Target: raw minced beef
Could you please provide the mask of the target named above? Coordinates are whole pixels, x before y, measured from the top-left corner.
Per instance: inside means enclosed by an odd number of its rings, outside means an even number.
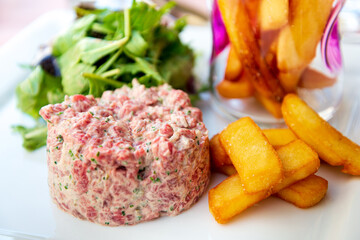
[[[174,216],[187,209],[198,200],[208,186],[210,172],[209,167],[208,132],[202,121],[202,113],[198,108],[192,107],[187,94],[182,91],[172,89],[168,84],[147,89],[133,80],[133,86],[105,92],[100,100],[90,96],[75,95],[67,98],[63,103],[45,106],[41,109],[40,114],[48,123],[48,131],[47,146],[48,180],[51,196],[59,208],[79,218],[105,225],[113,226],[136,223],[153,219],[163,215]]]

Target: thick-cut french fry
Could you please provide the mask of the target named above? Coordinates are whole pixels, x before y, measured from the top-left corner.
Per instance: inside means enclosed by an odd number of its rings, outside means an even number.
[[[213,136],[213,137],[210,141],[210,149],[211,167],[214,171],[222,173],[229,176],[234,174],[237,173],[235,168],[233,166],[231,161],[221,143],[219,134],[217,134]]]
[[[245,75],[244,71],[241,78],[237,81],[228,81],[225,79],[216,86],[216,88],[218,92],[222,97],[229,98],[247,98],[253,96],[254,92],[254,89],[251,82],[249,80]]]
[[[328,184],[326,180],[320,177],[314,175],[310,175],[312,176],[307,177],[302,180],[291,185],[279,191],[275,196],[276,196],[290,203],[291,203],[300,208],[308,208],[313,206],[317,204],[325,195],[327,191],[327,186]],[[237,174],[237,172],[233,165],[224,165],[216,168],[216,172],[222,173],[228,176],[232,175]]]
[[[232,163],[220,141],[220,136],[216,133],[210,141],[210,147],[211,165],[213,170],[223,173],[229,176],[237,172],[236,171],[232,164]],[[270,144],[275,147],[279,147],[287,144],[297,139],[297,138],[290,129],[266,129],[262,130],[264,134],[268,139]]]
[[[245,7],[241,0],[218,0],[218,5],[232,45],[235,49],[243,65],[243,67],[249,71],[252,83],[257,92],[262,95],[275,101],[281,101],[284,95],[284,92],[278,80],[269,69],[262,56],[256,39]]]
[[[308,171],[302,172],[302,176],[299,172],[297,175],[292,174],[295,168],[296,170],[298,165],[304,164],[304,169],[318,169],[320,165],[319,156],[314,150],[301,140],[298,139],[294,141],[277,149],[278,156],[283,160],[284,159],[293,158],[284,164],[283,163],[284,174],[284,178],[281,183],[275,185],[273,189],[273,194],[296,182],[300,180],[305,178],[314,172]]]
[[[307,208],[311,207],[315,205],[322,200],[325,195],[327,191],[328,184],[327,180],[315,175],[311,175],[279,191],[275,196],[288,202],[291,203],[300,208]],[[231,165],[223,165],[225,166],[218,167],[216,171],[226,175],[230,176],[237,173],[235,168]]]
[[[276,72],[277,67],[276,63],[277,43],[277,39],[279,34],[279,30],[276,31],[272,31],[262,32],[260,37],[259,38],[260,43],[259,44],[261,48],[261,53],[264,57],[265,55],[265,60],[269,68]]]
[[[285,145],[297,139],[297,138],[291,130],[287,129],[263,129],[262,131],[269,141],[272,146],[276,147]]]
[[[316,172],[320,165],[319,159],[316,153],[308,146],[300,140],[297,140],[278,149],[279,156],[282,162],[284,169],[284,175],[285,177],[280,184],[275,185],[272,192],[269,192],[265,190],[257,193],[250,194],[245,191],[243,184],[238,174],[233,175],[209,191],[208,198],[210,211],[218,223],[226,223],[233,217],[248,208],[271,195],[271,193],[275,193],[302,179],[303,179]]]
[[[270,196],[270,192],[265,190],[257,193],[251,194],[246,193],[240,178],[238,174],[234,174],[226,179],[214,188],[209,190],[208,197],[209,210],[214,217],[217,222],[221,224],[227,223],[233,217],[250,207],[264,199]]]
[[[281,107],[281,103],[270,98],[264,96],[256,92],[255,92],[254,96],[265,108],[267,111],[271,113],[274,117],[278,118],[282,118]]]
[[[303,101],[297,96],[293,94],[288,94],[284,99],[282,106],[282,112],[286,123],[291,130],[301,139],[315,150],[319,154],[320,158],[331,165],[338,166],[343,165],[344,167],[343,172],[354,175],[360,175],[360,146],[356,144],[344,136],[324,120],[312,109]]]
[[[278,192],[276,196],[301,208],[307,208],[316,204],[325,196],[327,189],[327,181],[319,176],[312,175]],[[230,176],[237,173],[236,169],[235,169],[220,142],[219,135],[217,134],[210,140],[210,150],[213,170],[224,174]],[[296,139],[296,136],[288,129],[266,129],[262,131],[268,138],[270,143],[274,146],[275,143],[278,146],[285,145]]]
[[[259,15],[259,17],[260,27],[262,31],[274,30],[278,29],[282,27],[288,23],[289,11],[289,1],[287,0],[260,0]]]
[[[276,196],[295,205],[299,207],[305,208],[310,207],[314,205],[322,199],[326,192],[327,188],[327,181],[320,177],[314,176],[309,176],[301,181],[281,190]],[[217,133],[210,141],[211,164],[214,171],[222,173],[228,176],[230,176],[237,173],[237,172],[230,159],[227,155],[225,151],[220,142],[219,136]],[[273,146],[280,146],[285,145],[297,139],[295,135],[288,129],[265,129],[263,132]]]
[[[291,203],[300,208],[307,208],[311,207],[315,205],[323,199],[326,194],[328,187],[328,181],[321,177],[314,175],[310,175],[310,176],[300,181],[295,183],[280,191],[276,195],[276,196],[290,203]]]
[[[273,186],[281,181],[282,177],[282,164],[276,152],[262,132],[260,128],[256,125],[252,119],[248,117],[244,117],[228,125],[220,134],[220,141],[225,150],[241,178],[245,188],[248,193],[254,193],[265,190],[270,190]]]
[[[237,174],[237,172],[234,166],[232,165],[225,165],[218,167],[216,170],[216,172],[222,173],[228,176],[230,176],[234,174]]]
[[[277,71],[276,54],[276,43],[273,42],[270,46],[264,44],[262,47],[265,57],[264,57],[267,64],[269,68],[273,70],[274,72]],[[267,50],[266,48],[267,46]]]
[[[282,86],[287,93],[295,93],[303,71],[302,67],[301,69],[295,69],[288,71],[284,72],[280,72],[278,73],[278,77]]]
[[[226,152],[221,144],[219,134],[215,134],[210,141],[209,145],[211,162],[211,167],[216,170],[217,169],[222,166],[227,165],[228,167],[228,165],[232,166],[232,163]]]
[[[278,67],[281,71],[286,71],[303,68],[311,62],[316,53],[316,47],[320,40],[331,11],[333,0],[319,0],[315,1],[311,0],[291,0],[289,12],[290,14],[290,23],[281,32],[279,36],[277,57]]]
[[[229,81],[237,81],[239,78],[242,72],[242,65],[241,61],[237,55],[236,51],[235,50],[232,46],[230,46],[229,55],[228,54],[227,64],[225,70],[225,79]]]
[[[306,68],[304,72],[302,74],[299,83],[299,87],[310,89],[318,89],[322,88],[329,87],[336,83],[336,77],[331,77],[327,76],[320,72],[310,68]]]
[[[286,72],[295,69],[300,69],[304,68],[307,63],[300,55],[297,51],[296,44],[297,44],[295,38],[292,33],[290,25],[286,25],[281,31],[279,35],[277,49],[277,66],[280,72],[281,71]],[[312,53],[311,56],[313,57],[315,53]]]
[[[259,20],[258,17],[260,2],[260,0],[243,0],[243,3],[245,6],[249,16],[250,23],[252,27],[252,29],[256,38],[258,38],[260,34]]]

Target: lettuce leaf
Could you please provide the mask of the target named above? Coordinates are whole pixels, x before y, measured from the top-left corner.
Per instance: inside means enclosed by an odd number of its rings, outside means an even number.
[[[54,56],[59,56],[64,53],[69,49],[77,42],[85,36],[88,29],[90,29],[91,25],[96,19],[96,15],[92,14],[85,16],[75,21],[73,25],[63,34],[58,37],[53,44],[52,48],[52,52]]]
[[[43,70],[41,66],[37,66],[27,79],[18,85],[16,89],[16,95],[18,99],[17,106],[24,112],[36,119],[40,117],[39,112],[40,108],[50,103],[55,103],[64,99],[64,95],[61,89],[61,78],[50,75]]]
[[[179,89],[188,90],[192,82],[192,70],[194,63],[194,55],[191,49],[180,41],[179,34],[187,23],[182,19],[177,20],[172,26],[162,24],[161,19],[174,6],[174,2],[167,3],[159,9],[142,2],[133,1],[132,8],[122,11],[113,11],[106,9],[84,9],[79,7],[75,9],[79,18],[73,23],[71,27],[56,38],[52,46],[52,56],[41,64],[37,65],[29,77],[17,86],[16,93],[18,101],[18,107],[24,112],[36,119],[39,119],[39,111],[42,106],[63,101],[64,95],[85,94],[91,94],[99,98],[105,90],[112,90],[127,85],[131,86],[131,80],[135,78],[147,87],[157,86],[166,82]],[[32,149],[43,145],[46,136],[40,127],[29,128],[21,126],[15,129],[23,135],[25,148]]]
[[[22,135],[23,139],[23,147],[28,150],[31,151],[35,150],[41,147],[46,145],[47,132],[47,128],[45,125],[41,125],[37,126],[31,128],[19,125],[15,126],[13,126],[14,131],[19,133]]]

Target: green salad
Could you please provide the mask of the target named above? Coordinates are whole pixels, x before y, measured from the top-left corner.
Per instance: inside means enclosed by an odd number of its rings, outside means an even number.
[[[18,85],[16,89],[16,94],[18,101],[18,107],[38,121],[37,126],[29,128],[22,126],[16,126],[15,129],[22,134],[24,140],[23,145],[27,150],[34,150],[46,144],[46,123],[40,119],[39,110],[44,105],[62,102],[65,95],[82,94],[86,95],[90,94],[99,98],[105,90],[110,90],[131,84],[132,79],[136,78],[147,87],[156,86],[167,82],[174,87],[192,93],[192,70],[194,63],[194,55],[192,50],[180,41],[179,34],[186,24],[184,19],[179,19],[170,25],[162,23],[162,17],[175,5],[171,2],[158,9],[145,3],[134,1],[132,7],[123,11],[113,11],[106,9],[88,9],[77,7],[76,11],[78,18],[67,31],[58,36],[52,44],[52,54],[43,59],[33,70],[29,77]]]

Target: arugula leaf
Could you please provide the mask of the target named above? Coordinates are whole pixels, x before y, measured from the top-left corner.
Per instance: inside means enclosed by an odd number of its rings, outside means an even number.
[[[108,34],[113,34],[114,32],[114,30],[108,27],[103,24],[98,23],[94,23],[92,26],[91,30],[98,33],[105,34],[105,35]]]
[[[27,79],[18,85],[16,89],[16,93],[18,100],[17,106],[24,112],[36,119],[40,117],[39,112],[41,107],[50,103],[56,103],[56,101],[62,101],[64,96],[61,90],[60,78],[52,76],[46,73],[41,67],[42,66],[37,66]],[[54,93],[58,96],[54,99]]]
[[[106,39],[110,39],[117,40],[123,38],[125,35],[125,28],[124,13],[122,12],[111,12],[104,17],[102,22],[103,26],[114,31],[114,34],[113,34],[106,36]]]
[[[63,101],[64,101],[65,94],[63,92],[61,88],[52,88],[54,89],[49,89],[46,93],[47,98],[48,102],[48,104],[54,104],[59,103]]]
[[[122,49],[119,49],[116,53],[112,55],[109,59],[98,68],[95,73],[98,74],[100,74],[104,72],[110,68],[111,66],[116,60],[120,55],[122,53]]]
[[[91,94],[99,98],[104,91],[127,85],[131,86],[131,80],[135,78],[147,87],[156,86],[166,82],[170,83],[173,87],[188,90],[192,77],[191,71],[194,63],[194,55],[190,48],[180,41],[179,34],[187,23],[182,19],[177,20],[172,27],[161,23],[161,17],[173,7],[174,3],[167,3],[160,10],[143,2],[133,1],[132,8],[122,11],[113,11],[106,9],[88,9],[76,8],[76,12],[80,18],[65,32],[55,39],[52,49],[53,55],[42,61],[41,66],[37,66],[26,80],[17,86],[16,92],[18,100],[18,107],[24,112],[35,118],[39,117],[38,113],[41,107],[47,104],[61,102],[66,94],[70,95],[77,94]],[[35,148],[41,145],[38,140],[45,137],[42,131],[23,127],[17,129],[24,135],[34,131],[33,135],[26,135],[23,143],[30,148]],[[39,139],[33,137],[39,135]]]
[[[115,88],[120,88],[125,85],[124,84],[124,83],[117,81],[111,79],[105,78],[99,75],[90,73],[82,73],[83,77],[94,80],[95,81],[102,82],[103,84],[107,84]]]
[[[158,10],[143,2],[136,2],[131,9],[131,27],[142,33],[152,31],[153,28],[159,25],[161,19],[164,14],[170,11],[170,9],[174,7],[175,3],[174,2],[170,2],[166,3],[163,7]]]
[[[192,75],[192,70],[194,63],[194,58],[191,54],[191,49],[185,46],[180,49],[180,47],[176,48],[169,49],[167,55],[161,57],[161,64],[159,64],[159,70],[160,74],[164,77],[165,81],[171,85],[175,88],[186,90],[187,84]]]
[[[70,95],[78,94],[82,94],[86,93],[89,89],[89,81],[82,76],[83,73],[90,73],[94,72],[96,67],[87,64],[81,63],[77,63],[66,71],[62,73],[62,84],[64,93]]]
[[[16,89],[16,94],[18,98],[18,102],[17,106],[24,112],[30,115],[34,118],[38,118],[39,117],[38,112],[38,106],[43,103],[39,104],[39,100],[37,97],[40,93],[41,86],[43,81],[44,71],[38,66],[30,75],[27,79],[18,85]]]
[[[136,63],[138,63],[140,67],[145,74],[150,76],[154,78],[156,81],[157,85],[163,84],[165,81],[164,79],[159,73],[156,69],[156,66],[141,58],[137,57],[133,58],[135,59]]]
[[[86,38],[82,40],[82,43],[85,44],[85,45],[87,49],[82,52],[81,56],[81,60],[86,63],[91,65],[98,61],[98,60],[122,47],[127,41],[128,40],[124,38],[116,41],[113,41],[101,40],[97,39]]]
[[[59,56],[64,53],[69,49],[78,41],[86,35],[86,33],[91,26],[91,25],[95,20],[97,15],[89,14],[75,21],[73,25],[63,34],[56,38],[55,42],[53,43],[52,50],[52,54],[55,56]]]
[[[186,24],[186,20],[180,17],[175,23],[173,28],[163,27],[165,26],[159,26],[156,30],[156,35],[154,39],[154,44],[159,46],[162,48],[160,50],[154,47],[154,51],[160,51],[158,52],[152,52],[152,56],[156,59],[158,69],[164,80],[175,88],[184,90],[188,90],[188,84],[192,76],[192,70],[194,63],[194,56],[192,50],[188,46],[183,44],[179,38],[179,34]]]
[[[110,70],[101,74],[102,77],[107,78],[112,77],[118,75],[121,71],[118,69],[113,69],[111,70]]]
[[[79,46],[79,45],[81,46],[82,45],[78,43],[72,47],[65,53],[61,56],[57,58],[61,73],[62,76],[64,76],[64,73],[70,68],[76,64],[80,61],[81,50]]]
[[[108,13],[109,15],[110,10],[106,9],[86,9],[79,7],[75,7],[74,9],[78,17],[83,17],[87,15],[96,15],[97,19],[101,21]]]
[[[115,67],[121,71],[116,75],[115,79],[116,78],[117,78],[124,74],[130,74],[134,76],[138,73],[141,72],[143,72],[143,68],[137,63],[130,63],[126,64],[115,64]]]
[[[26,126],[16,125],[18,126],[13,126],[14,131],[18,132],[22,135],[23,139],[23,147],[28,150],[32,151],[46,145],[47,131],[47,127],[42,125],[37,126],[32,128],[24,127]]]
[[[157,86],[158,85],[158,81],[151,75],[145,75],[143,76],[139,78],[138,77],[138,82],[144,85],[148,88],[153,86]]]
[[[144,57],[148,48],[148,44],[141,35],[138,31],[133,31],[132,34],[130,41],[125,45],[125,49],[133,55],[139,57]]]
[[[102,93],[106,90],[106,83],[103,82],[93,78],[89,77],[84,77],[88,79],[89,83],[89,94],[94,96],[95,97],[101,97]]]
[[[81,60],[86,63],[90,64],[94,64],[96,62],[101,58],[118,49],[125,45],[128,41],[130,37],[131,33],[130,26],[130,21],[129,10],[127,9],[128,10],[124,10],[125,37],[119,40],[108,42],[110,41],[104,40],[100,40],[98,39],[85,44],[86,48],[85,51],[82,52],[81,56]],[[90,39],[87,40],[90,41]]]

